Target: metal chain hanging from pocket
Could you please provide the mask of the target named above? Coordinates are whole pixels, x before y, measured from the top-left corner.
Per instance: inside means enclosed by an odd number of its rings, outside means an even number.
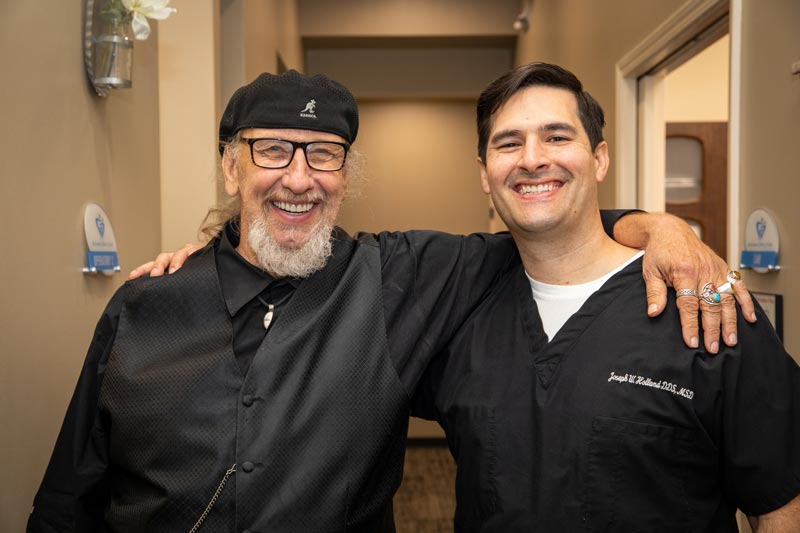
[[[203,523],[212,509],[219,497],[229,477],[236,472],[236,465],[235,463],[231,468],[227,470],[215,492],[205,509],[195,524],[189,531],[189,533],[196,533]]]

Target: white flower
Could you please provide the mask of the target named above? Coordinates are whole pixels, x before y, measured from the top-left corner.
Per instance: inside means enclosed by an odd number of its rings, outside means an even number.
[[[122,0],[122,4],[132,14],[132,29],[136,40],[144,40],[148,38],[150,34],[150,27],[147,18],[159,20],[164,20],[177,10],[167,6],[171,0]]]

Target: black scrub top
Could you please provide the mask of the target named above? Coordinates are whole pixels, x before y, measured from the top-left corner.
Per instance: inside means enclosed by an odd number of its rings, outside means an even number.
[[[607,281],[563,326],[549,343],[521,265],[501,282],[471,316],[440,356],[434,359],[420,384],[411,414],[440,421],[457,464],[457,491],[456,531],[736,531],[735,508],[754,516],[780,508],[800,492],[800,369],[781,344],[760,308],[756,325],[738,318],[739,343],[734,348],[723,346],[717,356],[684,346],[673,291],[663,314],[651,320],[645,313],[645,294],[640,258]]]

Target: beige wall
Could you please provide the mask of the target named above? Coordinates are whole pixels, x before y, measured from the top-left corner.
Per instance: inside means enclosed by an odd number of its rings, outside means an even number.
[[[346,85],[354,94],[359,101],[366,99],[460,99],[473,105],[467,112],[474,116],[474,105],[480,93],[492,80],[506,72],[512,66],[513,56],[510,48],[465,48],[406,49],[400,48],[333,49],[317,49],[308,51],[306,55],[308,73],[324,73]]]
[[[520,38],[517,51],[517,64],[523,64],[533,61],[544,61],[558,64],[573,71],[582,81],[585,87],[603,106],[606,117],[606,138],[613,151],[615,144],[615,63],[677,9],[686,0],[617,0],[601,2],[594,0],[537,0],[533,2],[530,30]],[[615,166],[612,160],[608,176],[599,189],[601,207],[614,207]]]
[[[339,221],[349,231],[405,230],[422,228],[464,233],[488,230],[487,213],[485,196],[480,188],[478,170],[475,158],[477,138],[474,128],[473,104],[468,102],[415,101],[361,102],[360,107],[361,126],[355,147],[366,156],[369,179],[362,189],[362,195],[347,202]]]
[[[222,110],[234,91],[244,83],[245,77],[245,59],[243,21],[243,0],[220,0],[220,86],[221,90],[220,97],[220,109]]]
[[[664,77],[664,121],[669,122],[727,122],[729,114],[729,57],[730,37],[726,35]]]
[[[220,0],[221,14],[221,107],[222,109],[237,88],[254,79],[263,72],[278,72],[278,56],[282,60],[287,69],[304,70],[301,42],[298,27],[297,0]]]
[[[80,272],[84,265],[83,208],[88,201],[102,204],[110,217],[116,234],[123,272],[151,257],[160,247],[157,30],[146,42],[135,42],[134,88],[115,92],[105,99],[93,95],[88,86],[82,66],[82,2],[49,2],[45,12],[40,4],[28,2],[5,3],[0,18],[0,63],[4,75],[0,111],[4,126],[0,135],[0,191],[5,202],[0,218],[8,233],[0,274],[7,282],[0,306],[2,364],[0,370],[0,452],[3,482],[0,486],[0,531],[23,531],[34,493],[41,479],[96,322],[110,296],[125,276],[87,276]]]
[[[264,71],[274,72],[278,71],[278,55],[289,69],[303,70],[302,56],[298,30],[296,0],[243,0],[243,23],[246,55],[245,64],[245,81],[248,82]]]
[[[161,210],[162,226],[161,250],[172,250],[198,239],[198,223],[206,214],[208,206],[215,203],[218,195],[217,164],[217,132],[219,117],[219,0],[174,0],[170,3],[181,15],[172,17],[160,27],[158,52],[159,73]]]
[[[487,9],[487,0],[338,0],[334,2],[327,0],[300,0],[299,5],[299,25],[303,37],[336,36],[354,37],[377,36],[433,36],[500,35],[512,33],[511,25],[519,10],[519,2],[515,0],[491,0],[491,9]]]
[[[800,177],[796,157],[800,132],[800,76],[790,74],[790,65],[800,58],[800,3],[795,0],[772,0],[768,2],[745,0],[743,4],[742,25],[741,162],[741,184],[740,209],[742,226],[753,209],[765,208],[771,211],[779,227],[781,242],[779,261],[783,269],[779,272],[762,275],[747,271],[743,273],[750,289],[782,294],[784,298],[784,339],[787,350],[800,362],[800,218],[798,184]],[[743,241],[744,226],[739,230]]]

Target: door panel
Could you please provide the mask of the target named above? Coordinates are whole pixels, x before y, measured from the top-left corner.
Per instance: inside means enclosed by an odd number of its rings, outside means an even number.
[[[666,211],[684,219],[695,227],[704,242],[710,246],[720,257],[727,257],[727,122],[688,123],[667,123],[666,134],[668,140],[667,145]],[[692,157],[698,157],[697,161],[693,162]]]

